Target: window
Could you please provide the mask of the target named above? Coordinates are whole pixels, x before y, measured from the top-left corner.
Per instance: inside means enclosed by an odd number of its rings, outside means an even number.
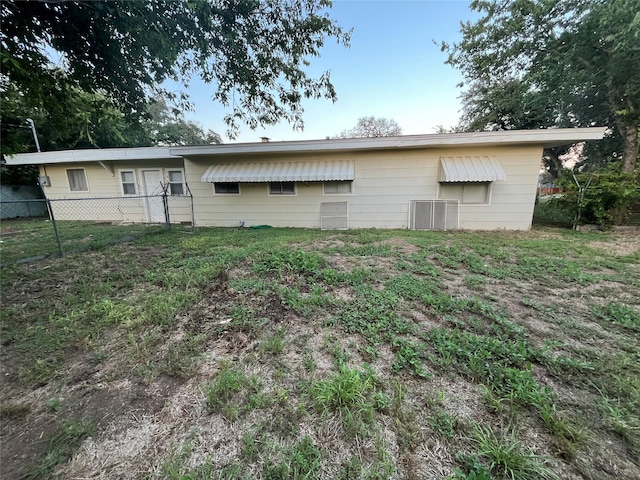
[[[489,204],[490,196],[490,182],[453,182],[451,183],[440,183],[439,196],[438,194],[439,199],[450,200],[459,200],[460,204],[468,204],[485,205]]]
[[[184,175],[182,170],[168,170],[169,193],[172,195],[185,195]]]
[[[269,182],[269,195],[295,195],[295,182]]]
[[[352,181],[331,181],[329,182],[324,182],[324,195],[331,195],[352,194]]]
[[[239,187],[239,183],[218,183],[214,183],[214,194],[220,194],[239,195],[240,193]]]
[[[134,171],[120,171],[120,177],[123,195],[137,195],[137,187],[135,175]]]
[[[78,169],[66,169],[70,191],[89,192],[85,171],[83,167]]]

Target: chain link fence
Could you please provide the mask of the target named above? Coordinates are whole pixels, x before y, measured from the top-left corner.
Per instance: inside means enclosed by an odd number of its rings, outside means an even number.
[[[73,252],[101,248],[106,245],[129,241],[142,236],[165,231],[173,226],[180,225],[194,229],[193,198],[190,192],[186,195],[170,195],[166,191],[159,195],[144,196],[100,197],[7,201],[0,201],[0,208],[4,211],[14,210],[20,212],[28,205],[27,209],[42,212],[43,216],[27,218],[25,214],[10,220],[3,220],[0,226],[0,264],[4,266],[16,263],[22,263]]]

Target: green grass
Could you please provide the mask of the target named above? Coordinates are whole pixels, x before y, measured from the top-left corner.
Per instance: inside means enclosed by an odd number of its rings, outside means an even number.
[[[92,430],[63,422],[70,414],[85,419],[100,404],[100,418],[113,418],[113,432],[98,422],[93,440],[99,449],[105,438],[124,438],[137,430],[126,411],[140,420],[161,419],[164,434],[144,433],[136,441],[158,454],[113,460],[147,478],[390,478],[421,478],[431,467],[454,479],[551,478],[569,470],[588,479],[603,475],[594,459],[606,455],[617,469],[630,468],[640,449],[640,347],[639,338],[640,255],[627,247],[636,240],[613,233],[586,234],[540,227],[532,232],[427,232],[375,230],[328,232],[287,229],[198,229],[195,234],[166,230],[120,243],[85,241],[91,247],[83,252],[2,270],[1,341],[7,363],[4,390],[0,415],[12,431],[24,431],[26,436],[8,439],[24,449],[35,444],[41,456],[11,457],[21,472],[33,472],[34,478],[61,474],[82,478],[86,471],[66,471],[88,461],[80,444]],[[41,418],[57,422],[58,429],[40,444],[28,434]],[[78,240],[100,226],[76,226]],[[66,462],[74,454],[80,461]]]
[[[546,465],[547,459],[524,447],[518,439],[518,434],[514,431],[504,430],[497,434],[488,427],[477,426],[474,431],[473,441],[477,450],[477,455],[485,460],[491,473],[497,478],[504,478],[512,480],[524,480],[553,479],[558,477]]]

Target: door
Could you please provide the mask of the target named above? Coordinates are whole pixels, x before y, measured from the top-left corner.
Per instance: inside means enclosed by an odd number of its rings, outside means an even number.
[[[142,195],[148,197],[143,199],[145,208],[147,222],[152,223],[163,223],[166,221],[162,194],[163,193],[162,182],[163,178],[161,169],[147,169],[141,170],[142,188]]]

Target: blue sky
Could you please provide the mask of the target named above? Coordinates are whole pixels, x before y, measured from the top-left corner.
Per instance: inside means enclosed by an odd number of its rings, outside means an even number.
[[[347,49],[330,41],[325,44],[320,57],[311,58],[311,65],[307,71],[315,76],[326,70],[331,71],[331,79],[338,94],[338,100],[335,104],[327,100],[310,100],[303,103],[305,127],[303,132],[293,130],[288,122],[254,131],[243,124],[235,142],[259,142],[262,135],[275,141],[288,140],[322,139],[354,126],[358,118],[370,115],[394,119],[403,129],[404,134],[434,133],[436,125],[452,126],[458,122],[460,106],[458,98],[461,90],[455,87],[461,80],[460,73],[444,63],[447,54],[440,52],[440,41],[452,42],[460,39],[460,22],[474,19],[478,15],[469,10],[467,1],[444,0],[440,1],[374,1],[336,0],[330,14],[345,29],[353,27],[351,47]],[[230,143],[223,120],[225,109],[211,100],[211,88],[194,79],[189,91],[196,110],[185,116],[221,134],[225,143]]]

